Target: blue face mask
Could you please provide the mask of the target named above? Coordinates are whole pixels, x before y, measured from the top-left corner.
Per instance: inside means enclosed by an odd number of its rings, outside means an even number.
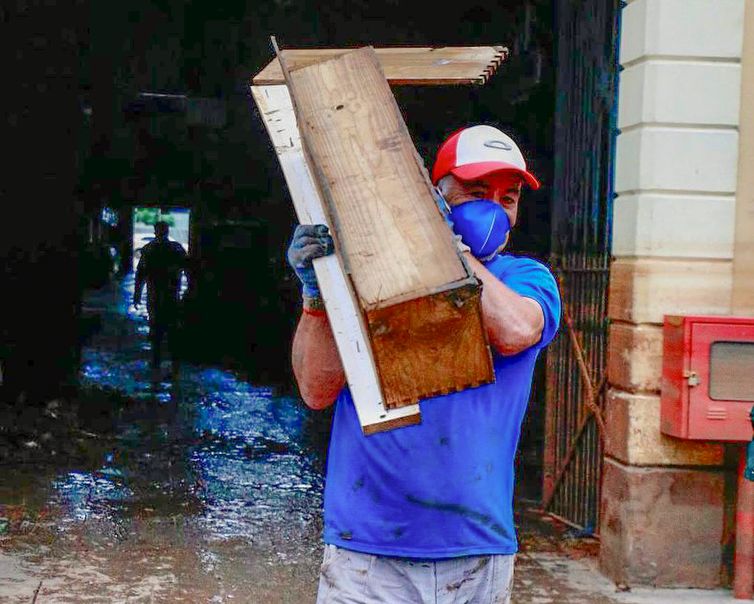
[[[452,222],[453,231],[460,236],[463,242],[470,247],[472,254],[479,260],[484,262],[490,260],[505,247],[508,241],[510,229],[510,222],[507,215],[502,207],[493,201],[486,199],[475,199],[450,208],[449,217]]]

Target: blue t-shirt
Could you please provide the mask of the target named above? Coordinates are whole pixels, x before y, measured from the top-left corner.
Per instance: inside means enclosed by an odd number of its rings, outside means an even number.
[[[513,520],[514,458],[529,397],[534,366],[539,351],[551,341],[557,330],[560,317],[560,300],[556,283],[548,269],[532,259],[501,254],[487,264],[487,268],[512,290],[541,304],[544,316],[543,336],[538,344],[513,356],[502,356],[492,351],[496,383],[421,401],[422,424],[363,436],[351,396],[346,387],[336,402],[327,467],[324,509],[324,542],[344,548],[378,555],[433,559],[486,554],[512,554],[518,550]]]

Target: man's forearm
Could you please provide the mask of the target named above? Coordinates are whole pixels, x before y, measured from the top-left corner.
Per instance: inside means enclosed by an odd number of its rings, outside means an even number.
[[[512,355],[531,347],[540,340],[544,324],[544,315],[538,303],[532,299],[521,296],[504,284],[470,254],[465,253],[474,273],[483,282],[482,303],[482,311],[490,344],[502,355]]]
[[[295,376],[304,402],[312,409],[323,409],[333,404],[345,383],[345,375],[330,324],[326,316],[319,316],[303,313],[299,321],[293,341],[292,350],[292,363]]]

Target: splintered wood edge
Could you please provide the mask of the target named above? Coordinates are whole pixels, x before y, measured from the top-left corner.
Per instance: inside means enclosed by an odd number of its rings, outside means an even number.
[[[496,51],[493,56],[477,77],[463,77],[457,78],[439,77],[397,78],[386,78],[391,85],[437,86],[448,85],[454,86],[465,85],[485,85],[496,72],[500,66],[509,56],[509,48],[502,46],[488,46]],[[285,79],[280,77],[261,77],[264,72],[277,60],[276,56],[251,78],[250,85],[263,86],[285,84]],[[343,48],[341,49],[327,49],[335,52],[340,51],[344,53],[359,49],[357,48]],[[333,55],[322,55],[322,61],[333,59]],[[374,48],[378,55],[383,48]],[[461,49],[470,47],[454,47]],[[411,47],[405,47],[408,51]]]

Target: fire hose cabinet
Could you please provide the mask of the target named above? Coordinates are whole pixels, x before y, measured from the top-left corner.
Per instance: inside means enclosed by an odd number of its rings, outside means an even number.
[[[664,316],[663,367],[661,393],[661,430],[664,434],[685,439],[699,440],[747,442],[752,440],[752,423],[749,415],[754,399],[754,318],[721,316]]]

